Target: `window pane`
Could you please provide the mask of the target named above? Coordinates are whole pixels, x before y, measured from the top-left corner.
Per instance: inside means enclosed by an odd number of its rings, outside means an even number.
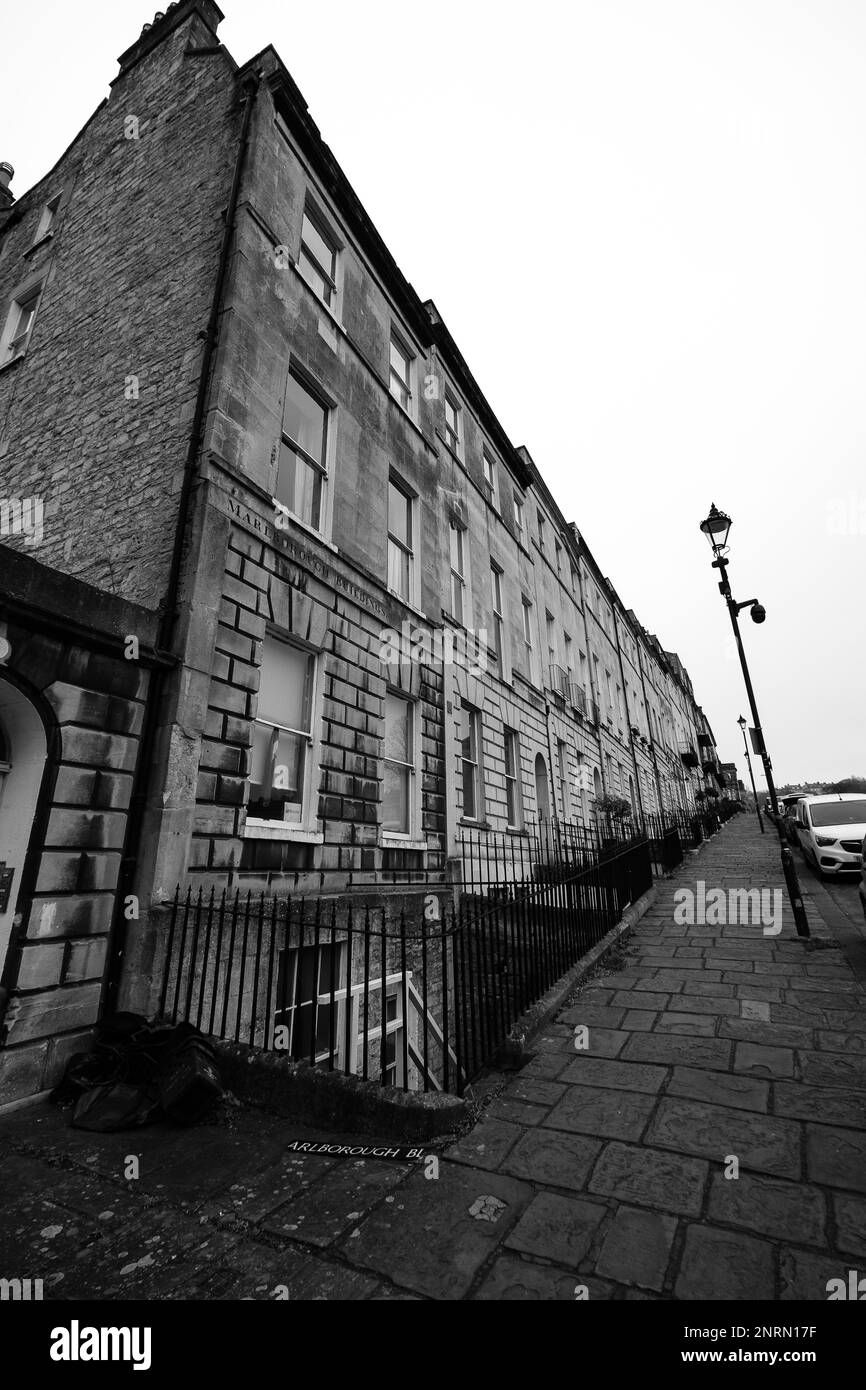
[[[275,773],[275,796],[284,802],[292,810],[292,814],[287,814],[285,818],[289,820],[301,820],[307,745],[306,741],[301,735],[280,732],[278,738]]]
[[[463,813],[466,818],[476,819],[476,795],[475,768],[471,763],[463,762]]]
[[[408,389],[398,374],[392,369],[390,375],[390,389],[392,396],[399,401],[403,408],[408,410],[410,394]]]
[[[321,523],[321,509],[323,474],[311,465],[283,441],[281,445],[279,466],[274,496],[293,514],[312,528],[318,530]]]
[[[411,502],[408,496],[404,493],[391,481],[389,485],[389,499],[388,530],[393,537],[402,542],[407,548],[411,548]]]
[[[250,778],[251,784],[251,802],[254,794],[256,800],[269,800],[273,774],[272,757],[273,728],[257,723],[254,729],[254,741],[252,753]]]
[[[273,752],[274,730],[269,726],[256,724],[255,729],[248,814],[252,817],[300,822],[302,816],[307,744],[298,734],[277,733],[275,759]]]
[[[331,1036],[333,1030],[334,1063],[336,1067],[339,1042],[337,1030],[337,1014],[338,1004],[336,1000],[332,1010],[330,1001],[326,1004],[320,1005],[317,1012],[316,1037],[316,1054],[327,1052],[330,1056]],[[330,984],[328,983],[326,992],[330,993]],[[339,983],[337,982],[334,989],[339,988]]]
[[[452,588],[451,611],[452,615],[459,623],[463,624],[464,620],[464,612],[463,595],[464,587],[463,582],[457,574],[452,574]]]
[[[413,762],[412,751],[412,711],[410,702],[393,694],[386,694],[385,707],[385,734],[384,747],[385,757],[408,763]]]
[[[314,658],[312,654],[297,647],[273,638],[265,638],[257,712],[258,718],[305,733],[310,733]]]
[[[491,571],[492,578],[493,606],[495,612],[501,613],[502,609],[501,592],[501,579],[500,572],[494,568]]]
[[[322,406],[291,373],[288,378],[286,399],[284,408],[283,431],[296,444],[324,467],[325,461],[327,410]]]
[[[408,768],[385,762],[384,772],[383,829],[399,833],[408,834],[410,829],[409,808],[410,773]]]
[[[21,305],[18,323],[16,331],[16,338],[23,336],[28,333],[35,316],[36,306],[36,297],[33,297],[24,304]]]
[[[390,360],[391,368],[402,381],[408,386],[409,380],[409,360],[407,356],[400,347],[396,340],[392,338],[390,345]]]
[[[403,598],[409,600],[409,555],[394,542],[389,539],[388,546],[388,587]]]
[[[332,245],[327,241],[306,213],[303,218],[302,243],[321,268],[333,279],[335,253]]]
[[[473,762],[477,761],[477,736],[476,713],[473,709],[463,708],[463,728],[461,744],[462,757]]]
[[[514,734],[506,730],[504,743],[505,759],[505,771],[506,777],[513,777],[515,772],[514,743]]]
[[[332,293],[331,287],[317,266],[302,247],[299,259],[299,267],[304,277],[321,300],[330,308]]]
[[[452,567],[458,574],[463,575],[463,563],[464,545],[462,528],[452,525],[450,529],[451,551],[451,561]]]

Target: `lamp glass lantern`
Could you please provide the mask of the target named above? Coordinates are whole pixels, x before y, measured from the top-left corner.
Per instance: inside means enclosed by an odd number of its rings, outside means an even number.
[[[714,553],[719,554],[724,552],[727,547],[727,539],[732,523],[731,517],[716,508],[715,504],[711,504],[710,514],[700,523],[700,530],[706,535]]]

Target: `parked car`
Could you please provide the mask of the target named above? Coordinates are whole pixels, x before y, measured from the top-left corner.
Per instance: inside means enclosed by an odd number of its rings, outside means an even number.
[[[808,861],[820,876],[863,870],[863,842],[866,837],[866,796],[854,793],[836,794],[800,797],[795,806],[795,825],[797,842]]]
[[[861,848],[863,863],[862,862],[861,876],[859,888],[859,896],[864,915],[866,918],[866,839],[865,837]]]

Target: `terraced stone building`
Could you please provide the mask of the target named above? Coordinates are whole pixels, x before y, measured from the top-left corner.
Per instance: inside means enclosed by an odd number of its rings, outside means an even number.
[[[107,1007],[154,1008],[167,905],[177,888],[376,904],[415,921],[433,900],[448,901],[485,838],[487,861],[543,823],[593,824],[599,796],[622,796],[638,815],[694,803],[704,772],[682,762],[705,728],[686,671],[626,608],[549,491],[528,450],[510,442],[437,310],[408,284],[311,118],[301,94],[272,47],[240,67],[217,38],[222,14],[213,0],[181,0],[156,17],[122,56],[109,94],[43,180],[16,200],[8,164],[0,173],[0,1103],[51,1087]]]

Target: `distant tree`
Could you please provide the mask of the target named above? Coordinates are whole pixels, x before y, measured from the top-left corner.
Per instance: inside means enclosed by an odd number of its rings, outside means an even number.
[[[828,786],[826,790],[832,793],[862,793],[866,792],[866,778],[854,776],[852,775]]]

